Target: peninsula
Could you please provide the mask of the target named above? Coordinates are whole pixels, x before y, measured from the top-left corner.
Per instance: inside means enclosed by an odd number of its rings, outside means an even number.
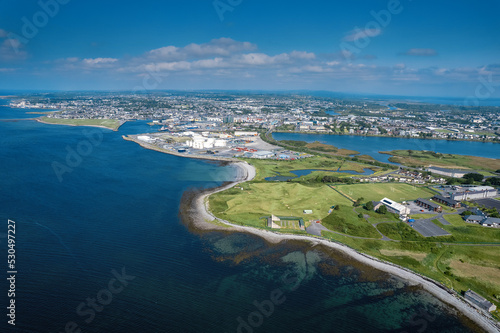
[[[284,148],[276,145],[265,147],[276,152],[262,159],[257,150],[252,154],[240,154],[246,145],[258,146],[264,144],[264,135],[238,138],[240,149],[230,149],[232,141],[227,144],[221,156],[205,155],[205,151],[188,148],[188,138],[174,140],[161,134],[149,134],[125,139],[133,141],[145,148],[185,157],[217,160],[233,162],[238,171],[234,182],[201,194],[192,199],[191,206],[184,214],[190,214],[189,220],[198,228],[240,231],[252,233],[275,243],[288,239],[300,239],[334,248],[376,268],[401,277],[413,284],[421,286],[443,301],[456,307],[465,315],[479,324],[487,331],[494,331],[498,320],[498,285],[497,272],[498,258],[495,254],[500,245],[500,229],[468,223],[462,219],[467,208],[453,208],[434,200],[431,207],[424,209],[423,204],[447,191],[446,179],[432,173],[412,171],[381,164],[376,166],[367,161],[345,160],[346,156],[328,154],[339,149],[325,145],[304,145],[294,142],[294,147],[304,147],[308,154],[303,158],[284,158]],[[468,289],[477,290],[492,306],[486,310],[476,308],[463,297]],[[384,198],[392,198],[404,203],[385,206],[379,202]],[[373,171],[370,177],[358,173],[368,168]],[[289,178],[284,181],[273,181],[276,175]],[[399,204],[406,211],[398,213],[394,210]],[[287,156],[306,154],[296,150]],[[231,158],[224,158],[230,151],[235,155]],[[312,150],[319,147],[321,151],[313,155]],[[473,207],[475,202],[467,202],[468,207]],[[478,269],[484,274],[475,276]],[[283,142],[286,148],[290,142]],[[341,172],[349,169],[350,173]]]

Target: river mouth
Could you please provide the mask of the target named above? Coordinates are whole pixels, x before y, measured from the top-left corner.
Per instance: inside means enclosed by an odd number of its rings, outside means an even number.
[[[315,171],[319,171],[337,173],[344,173],[356,175],[370,175],[374,173],[374,171],[370,169],[366,168],[365,167],[363,172],[358,172],[354,170],[344,170],[338,171],[330,170],[314,169],[310,169],[294,170],[289,172],[293,174],[296,176],[284,176],[279,174],[275,176],[265,178],[266,181],[286,181],[301,177],[302,176],[308,175],[313,172]]]

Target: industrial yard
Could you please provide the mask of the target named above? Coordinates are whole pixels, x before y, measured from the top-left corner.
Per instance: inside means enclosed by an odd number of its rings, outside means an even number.
[[[302,159],[313,156],[312,155],[300,152],[291,151],[268,143],[264,141],[259,137],[257,132],[251,132],[235,131],[234,133],[202,131],[202,132],[184,131],[186,132],[166,133],[162,132],[137,135],[129,135],[123,139],[135,142],[148,149],[152,149],[179,156],[194,158],[229,161],[241,158],[291,160]]]

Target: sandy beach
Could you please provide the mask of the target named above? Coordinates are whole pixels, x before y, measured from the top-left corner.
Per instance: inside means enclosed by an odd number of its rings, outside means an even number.
[[[500,324],[491,319],[468,303],[454,291],[450,290],[443,285],[426,277],[422,276],[402,267],[389,263],[359,252],[345,245],[328,240],[307,236],[281,234],[251,227],[236,225],[224,220],[217,218],[210,212],[207,199],[209,195],[229,188],[246,181],[252,180],[256,174],[255,168],[246,162],[237,162],[233,164],[238,168],[237,177],[235,181],[215,189],[198,194],[192,201],[188,214],[190,214],[191,219],[197,228],[205,229],[220,230],[228,230],[253,234],[263,238],[268,242],[276,244],[285,240],[301,240],[309,242],[314,246],[320,244],[324,245],[341,252],[349,256],[358,261],[380,270],[399,277],[407,281],[412,285],[420,285],[427,291],[442,301],[456,308],[461,313],[476,323],[483,329],[488,332],[500,332]],[[221,227],[209,222],[215,220],[232,227],[230,228]]]

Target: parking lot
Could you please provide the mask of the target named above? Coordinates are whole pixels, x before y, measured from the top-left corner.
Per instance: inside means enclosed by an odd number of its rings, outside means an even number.
[[[425,219],[423,220],[415,220],[415,222],[413,222],[413,228],[423,236],[426,237],[444,236],[451,235],[450,233],[449,233],[445,230],[439,227],[435,224],[429,220]]]
[[[475,202],[480,205],[484,205],[487,208],[494,208],[498,211],[500,212],[500,200],[496,200],[491,198],[486,198],[488,199],[484,199],[476,200]]]

